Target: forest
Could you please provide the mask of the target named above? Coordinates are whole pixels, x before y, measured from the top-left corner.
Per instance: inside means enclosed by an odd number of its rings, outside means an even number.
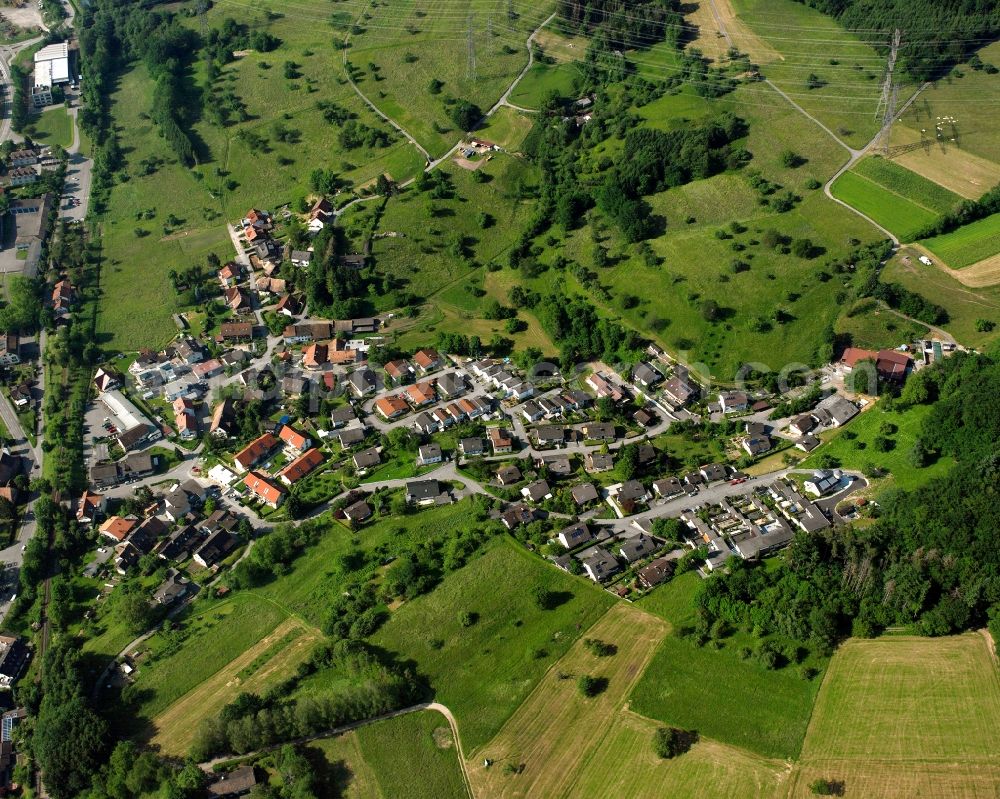
[[[578,2],[559,0],[557,11],[559,21],[574,34],[590,34],[601,41],[601,49],[612,50],[623,50],[649,46],[664,41],[679,44],[684,27],[680,0],[640,0],[626,4],[615,0],[585,0]]]
[[[1000,34],[1000,7],[992,0],[797,0],[835,18],[848,29],[874,44],[887,45],[893,29],[898,28],[903,32],[898,64],[914,80],[922,81],[940,78],[955,64],[963,61],[973,52]]]
[[[945,635],[988,624],[1000,628],[1000,551],[996,548],[1000,526],[995,510],[997,487],[1000,483],[1000,416],[996,411],[995,398],[1000,390],[1000,362],[986,356],[961,353],[911,376],[898,397],[884,397],[879,403],[900,409],[917,404],[932,405],[912,457],[925,464],[940,458],[955,459],[956,465],[945,475],[912,492],[890,489],[881,496],[878,520],[870,527],[838,526],[819,534],[798,533],[782,566],[772,569],[739,561],[727,574],[717,574],[706,580],[698,599],[699,627],[706,630],[719,621],[765,635],[778,632],[827,652],[847,635],[871,637],[891,626],[906,626],[923,635]]]

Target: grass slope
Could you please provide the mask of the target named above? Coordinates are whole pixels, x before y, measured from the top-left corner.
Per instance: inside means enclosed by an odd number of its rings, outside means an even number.
[[[509,540],[500,540],[483,555],[445,579],[433,592],[402,605],[372,640],[376,644],[416,662],[417,671],[429,679],[438,700],[449,707],[456,716],[464,749],[470,753],[490,739],[527,696],[549,666],[614,603],[609,595],[542,562]],[[532,590],[540,585],[558,593],[563,602],[553,610],[539,611],[532,598]],[[470,627],[462,627],[458,616],[464,611],[476,612],[479,620]],[[444,644],[436,650],[431,644],[436,638]]]
[[[808,784],[817,777],[842,781],[850,795],[890,797],[916,796],[993,797],[1000,782],[1000,767],[995,754],[1000,743],[1000,681],[987,637],[970,632],[962,636],[934,639],[889,636],[876,640],[850,640],[837,650],[818,696],[790,796],[809,796]]]
[[[66,149],[72,144],[73,136],[73,126],[71,118],[64,107],[55,107],[47,110],[37,116],[30,117],[28,132],[34,141],[47,146],[59,145]]]

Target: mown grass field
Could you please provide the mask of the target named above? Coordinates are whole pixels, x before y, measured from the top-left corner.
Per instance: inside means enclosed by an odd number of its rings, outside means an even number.
[[[470,777],[477,795],[494,797],[563,796],[572,793],[581,768],[595,759],[605,764],[596,770],[606,777],[608,768],[632,771],[624,763],[611,761],[599,742],[620,712],[630,688],[643,670],[657,644],[668,630],[668,624],[622,603],[610,610],[586,635],[616,646],[618,652],[608,657],[595,656],[579,641],[561,658],[493,739],[470,759]],[[578,691],[577,680],[582,674],[607,679],[607,689],[594,698],[583,697]],[[520,767],[520,773],[510,775],[500,766],[507,763]],[[492,766],[484,767],[484,760],[494,761]],[[464,727],[460,724],[460,733],[465,741]]]
[[[865,411],[844,427],[834,432],[825,445],[818,449],[801,463],[804,468],[814,467],[824,454],[832,456],[845,469],[863,470],[871,464],[890,473],[894,485],[904,489],[914,489],[949,470],[953,462],[945,457],[923,469],[911,465],[909,454],[921,431],[924,420],[930,412],[930,406],[918,405],[903,411],[885,411],[877,407]],[[885,435],[893,444],[888,452],[878,452],[871,442],[879,435]],[[884,424],[895,428],[895,432],[882,432]]]
[[[912,241],[920,231],[937,219],[938,214],[898,194],[868,178],[850,171],[843,174],[831,187],[831,191],[836,198],[850,205],[871,218],[904,241]]]
[[[351,33],[347,59],[363,73],[358,85],[378,108],[399,123],[435,157],[444,154],[463,133],[455,129],[444,101],[448,98],[471,101],[485,112],[496,102],[527,62],[526,40],[529,33],[546,19],[552,10],[548,2],[534,5],[520,0],[509,5],[514,17],[508,16],[508,4],[497,0],[486,3],[446,2],[419,3],[414,0],[395,0],[369,7],[357,21],[360,30]],[[468,32],[471,26],[475,52],[475,75],[468,71]],[[430,89],[432,79],[443,83],[437,95]]]
[[[545,97],[549,92],[556,91],[561,97],[570,97],[574,92],[574,82],[579,76],[579,70],[573,62],[567,62],[551,64],[535,62],[515,88],[508,99],[512,104],[525,108],[536,110],[540,108]]]
[[[180,756],[185,755],[197,732],[202,720],[215,715],[241,692],[261,694],[273,685],[287,678],[309,655],[313,646],[321,637],[319,632],[295,618],[290,618],[280,624],[271,632],[181,697],[152,719],[156,733],[151,741],[165,753]]]
[[[58,145],[67,148],[73,143],[73,130],[72,119],[64,108],[58,107],[47,110],[36,116],[32,116],[29,121],[28,132],[34,141],[48,146]]]
[[[805,680],[794,665],[777,670],[767,670],[753,661],[739,659],[738,648],[754,644],[748,636],[739,633],[723,641],[720,649],[701,648],[673,634],[664,639],[630,696],[629,708],[637,713],[664,723],[698,731],[704,736],[767,758],[789,759],[798,756],[821,677]],[[659,587],[639,605],[670,620],[676,629],[691,622],[694,596],[701,580],[692,573]],[[822,669],[824,661],[811,659],[810,664]]]
[[[184,622],[186,635],[181,646],[167,649],[168,639],[159,633],[147,642],[152,656],[141,663],[136,684],[140,692],[141,701],[136,714],[153,719],[186,694],[214,676],[274,631],[289,616],[283,609],[248,593],[242,593],[222,602],[206,602],[193,604]]]
[[[961,799],[995,796],[1000,776],[996,753],[1000,740],[1000,683],[990,641],[982,634],[970,633],[960,636],[931,639],[891,635],[875,640],[850,640],[838,648],[816,702],[799,765],[794,770],[788,796],[809,797],[809,783],[818,777],[842,782],[845,795],[889,797],[946,796]]]
[[[467,793],[451,731],[446,720],[438,712],[427,710],[373,723],[351,732],[309,743],[307,751],[321,785],[330,793],[324,794],[351,799],[390,799],[403,796],[414,799],[458,799],[466,797]]]
[[[372,637],[374,643],[415,662],[418,673],[428,678],[437,700],[448,706],[457,718],[464,751],[472,753],[492,738],[551,666],[613,604],[613,599],[600,589],[565,574],[540,561],[509,540],[496,541],[487,552],[445,579],[433,592],[406,603],[394,611],[388,623]],[[540,611],[532,600],[532,590],[539,584],[557,593],[562,603],[552,610]],[[458,616],[464,611],[477,612],[478,620],[471,627],[462,627]],[[437,640],[443,642],[439,648],[432,646]]]
[[[961,227],[950,233],[922,241],[923,245],[953,269],[960,269],[970,266],[1000,253],[1000,214],[993,215]]]

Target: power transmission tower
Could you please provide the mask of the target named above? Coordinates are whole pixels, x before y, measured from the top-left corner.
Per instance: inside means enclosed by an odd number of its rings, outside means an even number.
[[[207,0],[200,0],[196,8],[196,11],[200,19],[201,36],[204,38],[207,33],[207,11],[209,7]]]
[[[476,61],[475,44],[473,24],[473,16],[471,11],[468,17],[467,50],[467,78],[474,82],[476,79]]]
[[[898,100],[898,87],[894,80],[894,71],[902,36],[901,31],[897,28],[894,32],[889,56],[886,67],[886,73],[879,102],[875,112],[876,119],[882,111],[882,127],[880,132],[881,144],[884,154],[888,155],[891,128],[894,118]]]
[[[492,12],[489,12],[487,16],[487,25],[486,32],[488,40],[492,40],[493,36]]]

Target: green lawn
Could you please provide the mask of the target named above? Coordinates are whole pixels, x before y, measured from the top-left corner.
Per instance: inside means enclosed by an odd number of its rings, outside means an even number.
[[[852,346],[870,349],[892,348],[924,337],[929,332],[926,326],[903,319],[890,311],[880,308],[877,302],[871,299],[858,301],[850,311],[839,318],[836,325],[836,332],[849,335]]]
[[[48,110],[37,116],[30,119],[28,130],[33,140],[48,146],[58,145],[67,148],[72,144],[73,137],[72,120],[65,108],[57,107]]]
[[[912,241],[917,233],[936,220],[939,214],[920,205],[866,177],[850,171],[843,174],[830,188],[834,196],[870,217],[904,241]]]
[[[960,269],[971,265],[1000,253],[1000,212],[961,227],[950,233],[925,240],[921,243],[953,269]]]
[[[872,464],[891,473],[893,484],[904,489],[913,489],[946,472],[953,464],[946,458],[924,468],[917,468],[910,464],[909,454],[931,409],[930,405],[917,405],[902,412],[881,410],[878,406],[863,413],[846,426],[834,432],[830,440],[801,463],[803,468],[815,467],[818,459],[825,454],[832,456],[844,468],[862,470]],[[871,441],[881,434],[892,442],[892,448],[887,452],[876,451]]]
[[[769,671],[751,660],[742,660],[737,653],[740,648],[754,646],[750,635],[738,633],[724,640],[720,649],[701,648],[673,633],[664,640],[631,695],[630,708],[640,714],[667,724],[698,730],[701,735],[769,757],[790,759],[796,757],[802,745],[820,678],[803,679],[795,665]],[[642,608],[666,619],[676,626],[691,624],[693,603],[701,578],[692,572],[656,589],[639,603]],[[819,669],[825,663],[811,657],[809,663]]]
[[[438,700],[450,708],[458,720],[464,749],[470,753],[491,739],[551,665],[612,605],[613,599],[598,588],[547,565],[506,538],[492,545],[486,553],[451,575],[430,594],[402,605],[373,639],[374,643],[415,662],[418,672],[429,679]],[[539,611],[532,598],[532,590],[539,585],[557,593],[562,603],[552,610]],[[478,613],[478,620],[471,627],[462,627],[458,616],[464,611]]]

